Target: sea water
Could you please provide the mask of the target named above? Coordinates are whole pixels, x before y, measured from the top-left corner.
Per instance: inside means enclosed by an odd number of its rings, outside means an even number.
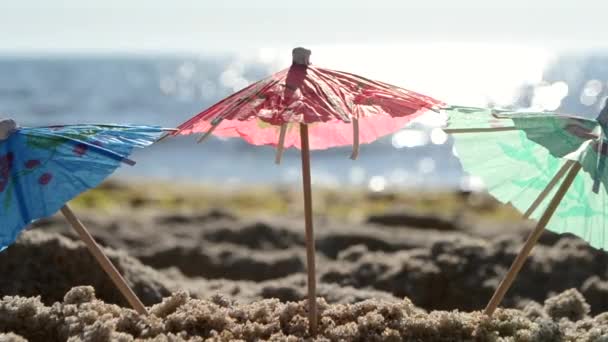
[[[82,123],[124,123],[149,124],[174,127],[238,89],[279,69],[276,65],[253,60],[240,61],[236,56],[125,56],[61,56],[41,57],[31,56],[0,56],[0,115],[15,118],[23,126]],[[497,70],[495,78],[480,73],[489,73],[489,67],[469,70],[470,79],[461,79],[462,70],[451,74],[445,65],[441,67],[442,73],[414,72],[415,67],[403,68],[403,74],[386,81],[397,83],[402,79],[421,80],[404,86],[420,86],[412,89],[454,103],[475,105],[509,105],[517,109],[545,105],[544,109],[559,110],[593,116],[606,93],[608,74],[604,55],[581,55],[558,59],[552,64],[534,66],[537,80],[522,77],[518,78]],[[313,183],[326,186],[364,186],[378,192],[396,186],[423,188],[434,187],[467,188],[477,184],[463,173],[460,164],[454,155],[451,138],[440,131],[420,124],[421,130],[408,129],[383,138],[372,144],[362,145],[359,160],[349,160],[350,147],[312,152]],[[252,146],[238,139],[212,139],[197,145],[195,136],[167,139],[145,150],[136,152],[133,158],[138,161],[136,167],[122,167],[114,177],[237,185],[246,184],[295,184],[300,182],[300,167],[299,150],[286,151],[282,165],[274,165],[274,148]],[[455,86],[460,83],[471,94],[481,94],[485,103],[474,103]],[[500,93],[509,81],[510,95]],[[389,78],[401,69],[385,74]],[[425,70],[438,70],[427,65]]]

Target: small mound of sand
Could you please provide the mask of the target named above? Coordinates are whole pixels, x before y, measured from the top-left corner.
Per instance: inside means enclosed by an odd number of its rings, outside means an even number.
[[[11,333],[6,334],[2,333],[0,333],[0,342],[26,342],[28,341],[24,338],[18,335]]]
[[[6,296],[0,302],[0,330],[7,333],[0,336],[0,341],[23,341],[22,336],[32,341],[131,341],[135,340],[176,341],[211,339],[215,341],[254,340],[297,341],[309,337],[305,302],[281,302],[275,299],[264,300],[248,304],[239,304],[220,296],[207,300],[194,299],[184,292],[177,292],[149,309],[150,316],[140,316],[132,310],[105,303],[95,298],[93,287],[77,287],[70,290],[62,301],[46,307],[37,296],[32,298]],[[550,315],[555,312],[566,313],[572,312],[572,302],[585,302],[576,290],[570,290],[546,301],[545,307],[552,311],[531,317],[524,312],[512,309],[500,310],[491,319],[476,312],[471,313],[436,311],[429,313],[415,306],[407,299],[396,301],[368,300],[354,304],[328,304],[322,299],[318,300],[320,317],[318,341],[524,341],[596,341],[603,336],[608,336],[608,317],[602,314],[594,318],[585,317],[576,322],[561,318],[562,314]]]
[[[83,243],[70,240],[58,234],[50,234],[37,230],[23,233],[18,241],[0,255],[0,291],[2,295],[42,296],[42,300],[46,303],[50,303],[61,300],[66,292],[76,285],[93,285],[104,300],[115,303],[126,304],[121,295],[101,268]],[[121,251],[106,248],[105,253],[123,276],[138,294],[143,302],[150,305],[158,302],[165,296],[169,295],[173,289],[169,286],[171,282],[162,275]]]
[[[589,314],[590,307],[586,302],[583,296],[575,289],[570,289],[554,297],[548,299],[545,303],[545,310],[550,317],[557,320],[564,318],[574,321],[581,320]]]
[[[297,301],[306,297],[306,279],[302,269],[303,256],[298,251],[297,266],[293,272],[283,272],[281,258],[276,258],[276,252],[265,256],[259,252],[260,259],[247,260],[245,252],[237,250],[230,254],[227,245],[221,244],[215,250],[226,251],[225,255],[221,258],[222,253],[205,251],[203,255],[217,255],[217,276],[221,275],[219,266],[223,261],[227,264],[225,273],[245,280],[217,279],[209,279],[197,277],[190,277],[177,268],[155,269],[147,265],[121,251],[105,248],[105,252],[144,303],[150,305],[158,303],[173,291],[186,288],[195,298],[209,298],[219,293],[244,302],[250,302],[266,298],[277,298],[283,301]],[[48,233],[44,230],[37,229],[23,233],[19,240],[0,255],[0,274],[11,276],[0,277],[0,295],[40,296],[42,302],[48,304],[62,300],[64,294],[74,286],[91,285],[96,289],[98,297],[106,302],[127,306],[125,300],[98,265],[82,242],[69,239],[56,233]],[[351,303],[372,298],[391,300],[396,299],[391,294],[373,289],[356,288],[331,284],[319,284],[318,294],[331,303]],[[191,258],[192,267],[201,268],[209,264],[195,264],[196,258]],[[257,272],[265,271],[268,276],[252,276]],[[175,258],[178,265],[180,260],[187,260],[180,255]],[[255,282],[250,279],[271,279]],[[257,263],[261,263],[264,267],[256,268]],[[241,260],[240,264],[229,260]],[[288,251],[283,254],[293,253]]]

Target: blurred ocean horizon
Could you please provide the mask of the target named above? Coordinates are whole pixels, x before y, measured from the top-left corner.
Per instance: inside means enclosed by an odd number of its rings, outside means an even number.
[[[60,55],[47,57],[23,56],[0,56],[0,117],[13,117],[23,126],[80,123],[134,123],[174,127],[226,96],[250,83],[290,65],[286,56],[265,52],[254,56],[230,55],[200,56],[74,56]],[[436,56],[436,50],[430,49],[411,60],[388,56],[385,64],[380,56],[376,67],[361,61],[333,56],[327,63],[313,53],[313,63],[378,79],[435,97],[453,104],[505,106],[518,109],[554,110],[594,117],[608,92],[608,53],[548,54],[538,58],[525,58],[529,50],[513,51],[507,54],[494,51],[496,58],[486,62],[492,51],[480,56],[475,50],[457,58]],[[393,187],[424,188],[474,188],[477,182],[463,175],[459,162],[453,155],[451,139],[439,130],[419,124],[420,130],[406,129],[372,144],[362,146],[359,160],[349,160],[350,148],[339,148],[312,152],[313,182],[318,185],[332,186],[355,185],[378,191]],[[196,144],[196,137],[181,137],[168,139],[134,155],[137,165],[131,168],[124,167],[113,177],[125,179],[141,179],[233,185],[248,184],[300,184],[300,163],[298,150],[288,150],[281,166],[274,165],[274,148],[251,146],[238,139],[222,140],[213,138],[202,144]]]

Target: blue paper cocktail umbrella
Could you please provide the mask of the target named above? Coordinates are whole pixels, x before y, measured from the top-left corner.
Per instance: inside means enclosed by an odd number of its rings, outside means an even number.
[[[157,140],[164,130],[158,127],[127,125],[75,125],[29,128],[21,128],[12,120],[0,120],[0,252],[15,241],[21,231],[38,219],[50,216],[60,211],[78,233],[96,259],[134,309],[141,314],[146,314],[146,309],[79,220],[74,215],[67,202],[86,190],[96,187],[123,163],[134,165],[128,157],[135,147],[145,147]]]

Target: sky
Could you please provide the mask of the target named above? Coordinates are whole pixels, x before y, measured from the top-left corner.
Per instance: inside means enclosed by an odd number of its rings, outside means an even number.
[[[604,18],[608,10],[608,1],[602,0],[427,0],[423,1],[399,0],[315,0],[297,1],[275,0],[232,0],[228,1],[186,0],[51,0],[0,0],[0,53],[52,53],[75,52],[85,53],[180,52],[216,52],[242,50],[249,48],[306,45],[323,45],[449,43],[483,43],[524,45],[544,48],[577,49],[604,48],[608,43],[604,33],[608,31],[608,21]]]

